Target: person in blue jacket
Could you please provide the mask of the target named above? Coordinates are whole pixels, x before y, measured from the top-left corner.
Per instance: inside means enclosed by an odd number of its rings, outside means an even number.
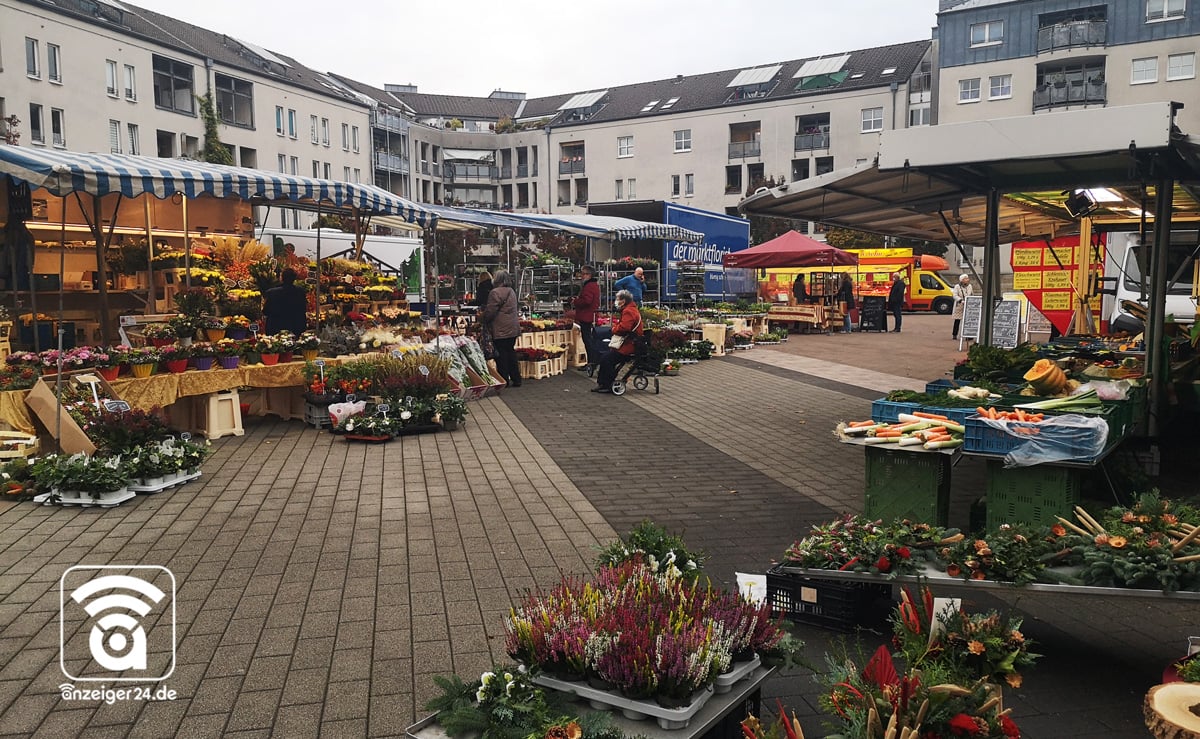
[[[645,288],[645,280],[644,269],[641,267],[637,267],[633,274],[625,276],[614,283],[615,291],[628,290],[632,297],[634,303],[639,307],[642,305]]]

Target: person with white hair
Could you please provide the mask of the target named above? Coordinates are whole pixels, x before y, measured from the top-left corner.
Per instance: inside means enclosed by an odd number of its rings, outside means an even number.
[[[954,320],[952,330],[952,340],[957,341],[962,319],[964,314],[966,298],[973,295],[973,287],[970,281],[970,276],[965,273],[960,275],[959,280],[952,290],[954,302],[953,305],[953,316]]]

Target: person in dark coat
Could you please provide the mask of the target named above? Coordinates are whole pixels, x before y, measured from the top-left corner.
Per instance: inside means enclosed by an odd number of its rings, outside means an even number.
[[[487,305],[488,297],[493,287],[493,277],[488,271],[484,271],[479,274],[475,297],[475,305],[480,313]]]
[[[305,289],[294,284],[297,278],[297,272],[289,267],[281,272],[282,285],[269,289],[265,294],[263,313],[266,319],[266,334],[273,335],[285,329],[297,337],[307,329],[307,293]]]
[[[600,306],[600,292],[598,282],[594,275],[594,268],[585,264],[580,271],[582,279],[582,283],[579,295],[572,300],[572,307],[575,311],[575,321],[580,326],[581,336],[587,355],[587,361],[590,366],[598,363],[597,351],[593,345],[595,341],[595,331],[594,327],[595,315]]]
[[[487,304],[484,308],[482,316],[483,324],[491,336],[494,348],[497,370],[506,383],[506,387],[520,387],[522,383],[519,365],[515,352],[515,343],[521,332],[518,298],[511,286],[511,278],[506,270],[498,270],[493,277],[493,287],[489,294]]]
[[[806,305],[809,301],[809,296],[805,281],[805,275],[801,273],[797,275],[792,287],[792,292],[797,305]]]
[[[851,311],[855,309],[856,305],[853,280],[848,273],[844,273],[841,282],[838,293],[838,299],[844,318],[844,332],[848,333],[852,332],[852,328]]]
[[[892,312],[894,319],[894,327],[893,332],[901,332],[902,310],[906,295],[906,284],[901,273],[894,273],[893,280],[887,300],[887,307]]]

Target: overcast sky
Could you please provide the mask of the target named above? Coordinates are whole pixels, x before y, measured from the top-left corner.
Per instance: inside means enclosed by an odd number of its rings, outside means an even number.
[[[309,0],[134,0],[137,5],[286,54],[319,71],[333,71],[381,88],[386,83],[415,84],[422,93],[486,96],[497,88],[537,97],[763,64],[930,38],[939,0],[688,0],[554,0],[346,0],[320,3]]]

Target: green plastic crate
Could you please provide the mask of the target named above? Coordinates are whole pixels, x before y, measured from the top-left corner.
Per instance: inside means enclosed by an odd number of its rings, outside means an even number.
[[[990,459],[987,463],[987,526],[989,530],[1006,523],[1023,523],[1049,526],[1057,523],[1056,515],[1071,519],[1073,510],[1080,500],[1081,470],[1049,465],[1037,465],[1025,467],[1005,468],[1002,461]]]
[[[943,526],[948,526],[950,478],[950,456],[945,454],[893,450],[877,447],[866,447],[866,484],[864,514],[868,518],[885,520],[904,519]]]

